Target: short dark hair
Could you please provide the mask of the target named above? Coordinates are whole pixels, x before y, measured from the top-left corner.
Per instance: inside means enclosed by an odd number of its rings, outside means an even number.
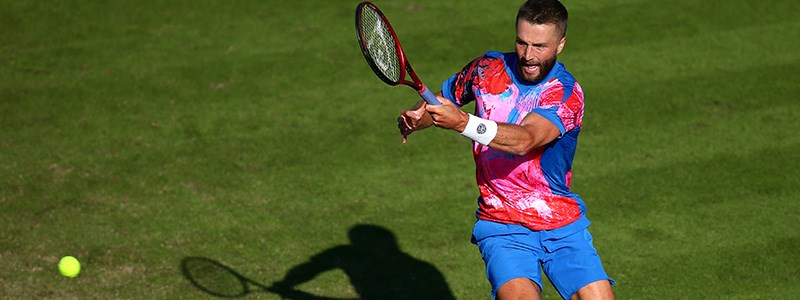
[[[517,22],[524,20],[532,24],[540,25],[545,24],[555,24],[558,30],[560,30],[562,37],[566,35],[568,20],[568,13],[566,7],[557,0],[527,0],[520,8],[517,15]]]

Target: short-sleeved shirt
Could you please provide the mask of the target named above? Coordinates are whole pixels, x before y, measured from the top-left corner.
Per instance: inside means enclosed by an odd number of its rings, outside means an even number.
[[[442,94],[460,107],[475,100],[475,116],[503,123],[518,124],[530,113],[539,114],[554,124],[561,132],[557,139],[524,155],[513,155],[473,142],[473,153],[476,164],[476,179],[480,191],[479,206],[476,214],[479,219],[511,224],[519,224],[533,230],[550,230],[563,227],[578,220],[588,223],[584,215],[587,208],[579,196],[570,190],[572,164],[582,123],[584,108],[584,99],[581,87],[561,63],[557,62],[544,79],[535,84],[524,81],[516,71],[517,55],[513,53],[489,52],[472,61],[459,72],[443,82]]]

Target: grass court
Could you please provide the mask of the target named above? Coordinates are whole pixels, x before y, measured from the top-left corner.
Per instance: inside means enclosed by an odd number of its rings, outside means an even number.
[[[412,298],[435,290],[441,298],[489,299],[489,288],[477,248],[469,243],[477,195],[468,140],[450,131],[431,129],[413,134],[403,146],[394,122],[399,112],[419,100],[410,88],[388,88],[375,77],[363,60],[356,40],[353,17],[357,1],[73,1],[0,1],[0,270],[0,296],[9,299],[213,299],[226,296],[247,299],[279,299],[264,288],[294,271],[313,278],[299,286],[305,298],[359,298],[386,291],[386,299]],[[587,110],[573,171],[573,189],[587,202],[595,244],[616,286],[617,299],[794,299],[800,292],[800,120],[800,51],[800,21],[797,1],[744,1],[564,0],[571,13],[566,47],[560,58],[585,89]],[[474,58],[489,50],[514,51],[514,16],[521,1],[376,1],[392,22],[420,78],[434,88]],[[77,279],[62,278],[56,268],[60,256],[76,256],[84,267]],[[358,260],[361,239],[384,241],[382,256]],[[351,262],[355,275],[329,266],[334,259]],[[553,288],[546,284],[543,299],[559,299]],[[252,292],[242,291],[238,278],[248,278]]]

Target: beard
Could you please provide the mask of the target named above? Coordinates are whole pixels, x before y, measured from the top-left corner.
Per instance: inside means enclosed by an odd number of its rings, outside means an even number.
[[[550,59],[545,61],[539,61],[535,60],[525,61],[521,58],[518,59],[517,66],[517,70],[522,79],[528,82],[536,84],[540,82],[551,71],[554,66],[558,56],[554,56]],[[532,74],[525,70],[532,69],[529,67],[536,67],[536,69]]]

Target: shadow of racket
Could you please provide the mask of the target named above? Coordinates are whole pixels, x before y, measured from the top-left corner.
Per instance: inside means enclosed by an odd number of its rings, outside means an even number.
[[[242,297],[254,292],[272,292],[272,288],[247,278],[229,267],[217,261],[202,257],[185,257],[181,263],[181,269],[184,276],[197,288],[204,292],[217,297],[228,298],[237,298]]]
[[[181,262],[181,270],[184,276],[188,280],[198,289],[210,295],[222,298],[239,298],[244,297],[252,293],[261,293],[266,292],[276,294],[288,299],[317,300],[342,300],[342,298],[335,298],[316,296],[305,292],[292,289],[279,289],[257,282],[246,277],[229,267],[215,260],[203,257],[186,257]]]

